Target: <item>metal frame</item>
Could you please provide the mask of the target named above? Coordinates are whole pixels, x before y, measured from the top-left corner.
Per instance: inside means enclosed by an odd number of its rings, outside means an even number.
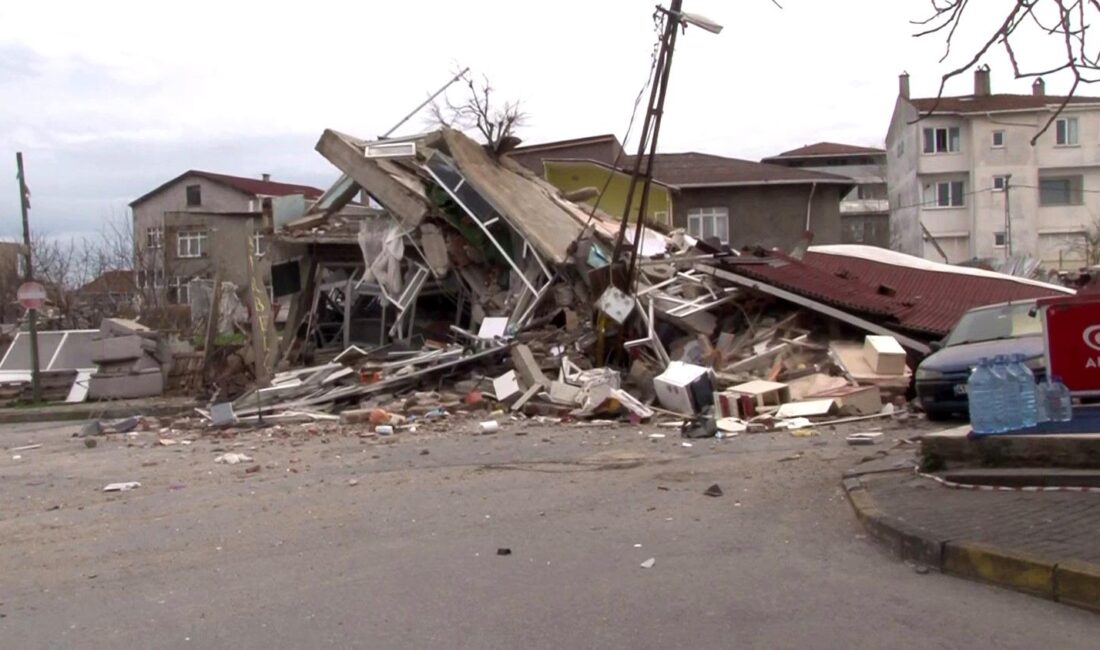
[[[467,179],[452,161],[441,153],[433,152],[432,158],[438,156],[449,164],[460,177],[459,183],[452,189],[425,163],[419,167],[432,178],[436,185],[443,189],[454,202],[469,216],[502,256],[533,296],[532,306],[537,305],[541,297],[552,284],[553,276],[544,262],[526,238],[514,228],[510,230],[521,239],[523,243],[521,254],[522,259],[527,259],[528,253],[534,258],[547,282],[537,289],[528,278],[526,273],[520,268],[488,228],[500,220],[500,215],[483,222],[458,195],[457,191],[467,183]],[[534,311],[529,307],[514,324],[517,330],[521,328]]]

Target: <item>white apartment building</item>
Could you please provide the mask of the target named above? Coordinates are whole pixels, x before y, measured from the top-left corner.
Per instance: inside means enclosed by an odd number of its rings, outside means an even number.
[[[1026,255],[1039,259],[1046,269],[1079,269],[1086,258],[1086,231],[1100,231],[1100,97],[1073,97],[1047,131],[1031,142],[1067,98],[1046,95],[1043,80],[1035,80],[1032,95],[991,94],[988,66],[975,70],[973,95],[936,98],[909,98],[909,75],[901,74],[897,98],[886,141],[891,240],[893,250],[957,264],[971,259]]]

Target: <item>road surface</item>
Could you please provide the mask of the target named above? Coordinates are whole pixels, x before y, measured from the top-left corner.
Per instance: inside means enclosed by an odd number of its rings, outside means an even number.
[[[160,447],[157,438],[187,436],[153,430],[104,440],[87,449],[71,425],[9,425],[0,430],[0,631],[0,648],[351,648],[731,648],[735,647],[938,648],[1095,648],[1100,641],[1100,617],[1068,606],[917,569],[888,556],[860,530],[839,487],[840,474],[876,448],[849,448],[842,439],[847,430],[823,430],[811,438],[775,433],[683,444],[672,429],[618,425],[590,427],[509,423],[494,435],[475,435],[473,422],[456,421],[436,430],[379,439],[324,427],[284,428]],[[886,447],[911,431],[911,423],[886,424]],[[213,460],[226,451],[248,454],[255,460],[229,466]],[[143,486],[128,492],[102,493],[105,484],[135,480]],[[721,486],[721,498],[702,494],[713,483]],[[12,451],[27,443],[41,443],[38,449]]]

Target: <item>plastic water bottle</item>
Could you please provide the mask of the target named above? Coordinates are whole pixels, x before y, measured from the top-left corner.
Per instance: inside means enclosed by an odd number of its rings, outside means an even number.
[[[1021,414],[1016,385],[1008,370],[1008,361],[1006,355],[997,355],[993,360],[990,370],[995,379],[994,383],[998,397],[998,409],[994,416],[999,421],[998,431],[1008,431],[1020,428]]]
[[[1036,415],[1037,425],[1051,420],[1048,404],[1048,393],[1050,389],[1050,385],[1048,380],[1044,379],[1044,382],[1036,383],[1034,392],[1036,401]]]
[[[1017,390],[1015,399],[1017,403],[1019,413],[1018,428],[1033,428],[1037,422],[1037,408],[1035,392],[1035,379],[1032,371],[1024,362],[1025,357],[1021,354],[1014,354],[1010,358],[1007,370]]]
[[[1061,381],[1059,377],[1053,377],[1050,383],[1050,389],[1048,393],[1048,410],[1052,421],[1063,422],[1072,420],[1072,397],[1068,388]]]
[[[985,434],[1003,431],[1000,419],[996,414],[1002,409],[1000,404],[1001,398],[996,378],[993,373],[990,362],[987,358],[981,358],[977,366],[972,369],[967,382],[968,406],[972,430],[976,433]]]

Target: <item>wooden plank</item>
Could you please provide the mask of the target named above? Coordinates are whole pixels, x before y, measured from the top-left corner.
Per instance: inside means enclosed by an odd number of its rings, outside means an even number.
[[[251,332],[254,355],[254,370],[256,385],[261,387],[269,384],[274,370],[277,348],[273,316],[265,285],[260,273],[260,267],[256,265],[251,245],[254,228],[254,220],[249,219],[247,229],[249,236],[246,245],[246,256],[249,274],[249,284],[248,297],[251,314]]]
[[[327,128],[316,145],[316,150],[338,168],[350,177],[384,207],[401,220],[404,226],[417,226],[428,213],[428,206],[424,198],[396,179],[381,167],[378,161],[365,158],[360,148],[351,138]]]
[[[310,256],[309,267],[305,285],[299,292],[291,308],[280,349],[284,363],[293,364],[301,350],[301,346],[294,348],[294,342],[303,320],[308,316],[311,320],[318,297],[317,292],[321,268],[315,256]],[[309,331],[309,323],[303,342],[308,339]]]

